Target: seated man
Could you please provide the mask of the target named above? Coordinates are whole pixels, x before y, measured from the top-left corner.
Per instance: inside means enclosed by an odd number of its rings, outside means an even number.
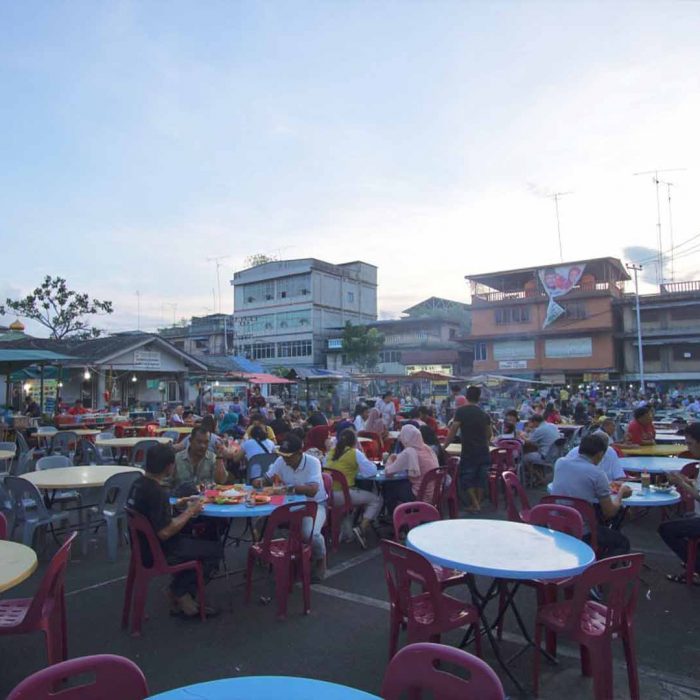
[[[267,438],[274,442],[276,441],[276,436],[274,430],[267,424],[264,416],[260,412],[250,413],[250,423],[244,435],[244,439],[249,439],[252,427],[256,425],[261,426],[265,431],[267,435]]]
[[[169,481],[172,492],[176,495],[183,495],[184,490],[189,494],[197,492],[199,484],[210,482],[225,484],[228,480],[228,474],[221,456],[209,450],[210,434],[203,426],[196,426],[189,437],[189,447],[176,453],[174,473]]]
[[[622,507],[621,500],[632,493],[631,489],[626,485],[621,488],[617,496],[612,497],[607,475],[599,466],[606,453],[607,445],[601,437],[590,435],[583,438],[577,449],[578,455],[570,454],[557,460],[554,471],[554,479],[552,485],[552,494],[582,499],[594,505],[601,520],[597,528],[597,539],[602,558],[626,554],[630,549],[629,539],[620,532],[607,527],[601,522],[613,519]],[[586,533],[584,540],[590,543],[590,532]]]
[[[317,458],[304,453],[302,440],[295,433],[289,433],[279,446],[280,457],[272,464],[263,478],[256,481],[255,486],[264,481],[269,484],[278,483],[294,487],[294,493],[313,498],[318,504],[317,514],[313,527],[311,544],[312,550],[312,582],[320,582],[325,576],[326,549],[324,537],[321,532],[326,520],[326,506],[327,496],[323,483],[321,463]],[[306,518],[303,524],[305,538],[309,535],[312,525],[312,518]]]
[[[667,475],[670,482],[676,486],[678,490],[691,495],[695,500],[695,517],[677,519],[664,522],[658,528],[659,534],[667,546],[675,552],[682,562],[686,562],[688,546],[688,538],[695,538],[700,537],[700,495],[697,484],[684,475],[678,472],[671,472]],[[688,450],[691,458],[700,460],[700,423],[692,423],[686,428],[685,437]],[[679,575],[667,574],[667,580],[685,584],[685,571]],[[700,585],[700,555],[696,561],[696,571],[693,580],[694,585]]]
[[[523,461],[524,467],[531,469],[536,482],[544,482],[544,469],[538,465],[546,461],[547,456],[552,446],[561,436],[555,424],[546,422],[543,415],[536,413],[529,418],[527,426],[528,432],[524,448]]]
[[[623,468],[623,464],[617,453],[612,447],[608,446],[608,437],[606,433],[600,434],[602,431],[597,431],[591,435],[599,437],[606,442],[606,450],[602,459],[599,465],[602,470],[606,475],[609,481],[617,481],[624,480],[627,476]],[[579,457],[579,446],[572,448],[565,457]]]
[[[178,405],[174,410],[170,417],[169,422],[169,426],[183,426],[184,424],[183,416],[184,412],[184,406]]]
[[[291,430],[291,426],[285,418],[284,408],[276,408],[274,412],[275,418],[270,422],[269,426],[275,435],[282,438]]]
[[[81,415],[85,414],[89,412],[83,405],[82,400],[76,399],[73,406],[68,410],[68,415]]]
[[[655,444],[655,429],[653,425],[653,412],[649,406],[643,406],[635,409],[633,419],[628,425],[625,437],[625,443],[642,446]]]
[[[145,475],[140,477],[134,482],[127,500],[128,507],[145,516],[149,521],[160,543],[167,561],[172,564],[198,559],[202,562],[205,580],[209,580],[218,566],[222,553],[220,543],[185,536],[181,530],[202,511],[203,504],[200,500],[188,501],[182,498],[182,504],[187,503],[186,510],[172,518],[168,492],[162,482],[173,474],[175,467],[175,454],[171,446],[159,444],[149,448],[146,458]],[[197,588],[196,574],[194,569],[174,574],[168,593],[171,613],[190,618],[199,615],[199,607],[196,600]],[[215,614],[214,610],[207,608],[207,615]]]

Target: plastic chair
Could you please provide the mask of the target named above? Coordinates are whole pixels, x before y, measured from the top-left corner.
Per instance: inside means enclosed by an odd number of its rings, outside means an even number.
[[[181,436],[177,431],[173,430],[165,430],[161,435],[162,437],[169,438],[174,442],[172,443],[177,443],[179,440]]]
[[[324,485],[328,498],[326,506],[327,514],[327,530],[330,534],[330,540],[333,551],[337,551],[339,547],[339,542],[343,521],[354,512],[355,508],[352,504],[346,477],[341,471],[330,468],[324,468],[323,472],[324,476]],[[336,503],[333,497],[334,489],[335,484],[340,486],[339,491],[343,496],[343,503]],[[330,483],[325,477],[330,476]]]
[[[500,475],[506,471],[515,471],[515,464],[511,450],[505,447],[500,447],[491,451],[490,456],[491,464],[488,475],[489,497],[492,503],[494,509],[498,509],[498,498],[499,484],[503,483]]]
[[[113,475],[107,479],[101,491],[100,502],[94,509],[90,509],[87,514],[87,528],[100,527],[103,523],[107,527],[107,548],[109,561],[116,561],[119,536],[119,530],[120,524],[125,522],[126,518],[125,508],[128,496],[133,484],[141,475],[137,472],[126,472]]]
[[[38,590],[33,598],[0,600],[0,636],[20,634],[42,631],[45,637],[49,666],[67,659],[67,633],[64,588],[64,579],[71,546],[78,533],[72,533],[53,557],[44,575]]]
[[[45,504],[44,500],[37,487],[25,478],[9,476],[4,479],[4,485],[10,496],[13,515],[13,521],[10,538],[19,525],[23,525],[22,543],[31,547],[33,543],[36,528],[60,524],[68,522],[70,514],[66,511],[56,512],[50,511]]]
[[[390,602],[390,625],[389,658],[393,658],[397,651],[399,631],[402,626],[406,626],[408,643],[427,641],[439,642],[441,634],[468,624],[475,627],[475,644],[477,655],[481,656],[480,620],[477,608],[472,605],[456,599],[443,592],[432,565],[422,555],[399,544],[383,539],[381,544],[384,561],[384,568]],[[415,583],[422,591],[414,595],[411,589]]]
[[[13,476],[20,476],[32,470],[29,468],[33,463],[35,454],[35,450],[31,449],[21,454],[17,461],[15,469],[11,471]]]
[[[380,434],[372,431],[366,431],[358,431],[358,437],[364,437],[372,439],[372,440],[376,447],[376,450],[380,456],[384,450],[384,442]]]
[[[58,663],[43,669],[25,679],[11,691],[7,700],[88,700],[93,697],[102,700],[144,700],[149,693],[145,676],[137,665],[129,659],[114,655],[104,654],[77,658]],[[72,677],[86,675],[94,675],[94,679],[90,682],[55,691],[64,681]]]
[[[316,448],[320,450],[325,454],[326,450],[326,440],[328,439],[330,432],[329,426],[325,425],[312,427],[306,434],[304,439],[303,450],[305,451],[311,448]]]
[[[9,474],[12,474],[12,464],[14,460],[14,456],[6,459],[0,460],[0,463],[4,463],[5,468],[0,474],[0,478]],[[0,450],[5,451],[11,451],[13,454],[16,453],[16,447],[17,447],[15,442],[0,442]]]
[[[459,466],[460,458],[453,456],[447,459],[446,468],[451,481],[444,491],[444,498],[447,506],[448,514],[450,519],[456,519],[459,515],[459,500],[458,495],[459,473]]]
[[[74,464],[79,465],[100,465],[104,464],[101,454],[95,445],[95,444],[85,439],[81,439],[77,446],[74,458]]]
[[[423,691],[440,700],[504,700],[505,696],[503,687],[497,675],[484,661],[465,651],[444,645],[424,642],[409,645],[399,651],[391,660],[386,670],[380,696],[386,700],[401,700],[406,692],[409,698],[419,697]],[[468,673],[469,679],[455,675],[448,670],[449,666],[460,668]]]
[[[150,448],[160,443],[155,440],[144,439],[137,442],[132,449],[129,461],[131,465],[145,468],[147,453]]]
[[[278,458],[278,454],[267,454],[263,453],[254,456],[247,460],[247,479],[249,483],[256,479],[261,478],[266,473],[268,469]]]
[[[398,505],[394,510],[393,516],[394,540],[400,542],[402,533],[407,532],[419,525],[440,520],[441,516],[435,507],[425,502],[418,501]],[[466,574],[437,564],[431,564],[443,589],[453,585],[466,583]]]
[[[78,442],[78,437],[75,432],[67,431],[56,432],[51,441],[51,446],[50,455],[64,455],[72,459]]]
[[[608,700],[613,697],[612,637],[619,636],[622,640],[627,665],[630,700],[640,700],[636,658],[634,648],[633,617],[639,585],[639,574],[645,557],[641,554],[631,554],[608,558],[595,562],[574,580],[573,596],[570,600],[544,605],[537,612],[534,644],[539,651],[543,630],[550,630],[558,635],[564,635],[581,646],[581,666],[583,675],[593,675],[595,700]],[[538,691],[540,655],[537,651],[534,655],[533,679],[535,695]],[[588,600],[591,588],[602,588],[604,603]]]
[[[7,520],[4,514],[0,512],[0,540],[7,540],[7,528],[8,530]]]
[[[305,539],[302,533],[302,523],[305,518],[315,519],[318,505],[312,501],[292,503],[276,508],[268,518],[262,540],[251,545],[248,551],[246,578],[246,603],[250,602],[252,584],[253,566],[256,559],[266,563],[274,570],[278,618],[283,619],[287,612],[287,601],[295,579],[300,578],[302,583],[304,610],[305,615],[310,613],[311,548],[312,527]],[[273,539],[278,528],[288,528],[288,537]]]
[[[68,457],[62,454],[56,454],[48,456],[42,457],[37,460],[36,466],[36,470],[39,471],[58,468],[64,468],[74,466],[72,460]]]
[[[446,479],[448,475],[448,471],[446,467],[440,467],[430,470],[423,475],[420,485],[417,500],[426,502],[434,506],[439,511],[445,488]]]
[[[38,450],[43,456],[49,454],[51,446],[51,441],[53,437],[58,431],[54,426],[39,426],[34,436]]]
[[[371,440],[372,441],[359,441],[358,446],[363,452],[368,459],[375,462],[380,462],[382,458],[382,452],[375,441]]]
[[[597,535],[598,519],[594,508],[592,504],[582,499],[567,496],[553,495],[545,495],[540,500],[540,504],[558,504],[568,506],[578,511],[582,518],[584,523],[584,529],[588,529],[590,536],[590,545],[598,559],[599,553]]]
[[[20,456],[25,453],[29,451],[29,446],[25,437],[22,432],[18,430],[15,434],[15,441],[20,454]]]
[[[526,492],[522,484],[515,473],[510,471],[502,472],[501,477],[504,483],[507,508],[507,515],[509,521],[527,523],[530,510],[531,510]]]
[[[173,565],[168,564],[159,541],[148,519],[144,515],[125,507],[131,546],[131,555],[125,590],[124,604],[122,614],[122,628],[127,628],[131,616],[131,635],[140,637],[150,579],[158,576],[169,575],[192,569],[196,571],[200,617],[203,622],[206,618],[205,603],[205,588],[202,564],[197,559]]]

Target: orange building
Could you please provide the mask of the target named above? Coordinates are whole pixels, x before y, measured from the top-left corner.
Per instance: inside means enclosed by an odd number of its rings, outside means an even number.
[[[609,257],[466,276],[471,284],[472,308],[472,328],[471,339],[474,343],[474,374],[487,373],[544,380],[557,384],[577,384],[583,382],[613,380],[618,373],[619,354],[614,341],[615,330],[620,325],[618,309],[613,306],[613,301],[622,297],[625,281],[631,279],[619,259]]]

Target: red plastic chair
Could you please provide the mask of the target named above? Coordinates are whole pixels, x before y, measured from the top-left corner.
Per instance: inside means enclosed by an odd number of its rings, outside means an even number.
[[[489,497],[492,503],[494,509],[498,509],[498,496],[499,486],[502,482],[501,475],[506,471],[515,471],[515,464],[512,452],[509,448],[504,447],[500,447],[491,451],[490,456],[491,464],[488,475]]]
[[[330,432],[329,426],[325,425],[312,427],[305,435],[303,446],[304,451],[312,448],[316,448],[320,450],[325,454],[326,450],[326,440],[328,439]]]
[[[640,696],[636,659],[634,647],[633,618],[639,584],[639,574],[645,557],[641,554],[629,554],[597,561],[575,579],[573,596],[570,600],[544,605],[537,612],[534,645],[539,649],[543,630],[550,630],[558,635],[564,635],[581,646],[581,665],[583,676],[593,675],[595,700],[608,700],[613,697],[612,637],[617,635],[622,639],[628,672],[629,694],[631,700],[639,700]],[[533,671],[534,691],[537,696],[539,677],[540,653],[535,653]],[[605,604],[589,600],[589,591],[596,586],[602,588]]]
[[[367,458],[372,461],[376,462],[380,462],[382,457],[382,450],[378,447],[376,442],[373,440],[371,441],[359,441],[358,445],[362,450]]]
[[[680,517],[686,517],[694,513],[695,507],[695,500],[693,496],[685,490],[677,489],[681,497],[681,501],[676,507]],[[692,462],[683,466],[680,473],[692,480],[697,480],[700,466],[699,462]],[[664,520],[668,518],[668,508],[664,508],[662,515]]]
[[[445,490],[445,499],[447,506],[448,514],[450,519],[457,519],[459,515],[458,482],[459,484],[459,468],[460,458],[454,457],[448,457],[446,467],[450,479],[450,483]]]
[[[159,541],[148,519],[143,515],[129,508],[125,508],[131,544],[131,555],[125,590],[125,595],[122,616],[122,628],[127,628],[131,616],[131,635],[140,636],[150,580],[155,577],[174,574],[186,570],[195,570],[197,579],[198,599],[201,621],[206,620],[205,605],[205,588],[202,564],[197,559],[173,565],[168,564]],[[151,564],[144,564],[144,559],[150,559]]]
[[[400,542],[402,534],[419,525],[440,520],[441,516],[435,507],[427,503],[418,501],[398,505],[395,509],[393,515],[394,538],[396,542]],[[442,588],[466,583],[466,574],[452,569],[433,564],[434,569]]]
[[[295,579],[301,579],[303,591],[304,613],[310,614],[311,544],[311,531],[306,539],[302,534],[302,521],[306,518],[316,519],[317,503],[310,501],[297,503],[292,503],[276,508],[269,517],[262,540],[251,545],[248,551],[246,579],[246,603],[250,602],[252,584],[253,566],[256,559],[263,561],[273,568],[278,609],[278,618],[283,619],[287,612],[287,601]],[[288,528],[288,538],[273,539],[278,528]]]
[[[358,431],[358,437],[362,437],[371,438],[380,456],[384,450],[384,443],[381,435],[378,433],[370,431]]]
[[[592,504],[582,499],[567,496],[547,495],[540,498],[540,504],[558,504],[568,506],[578,511],[584,521],[584,526],[588,528],[590,535],[590,545],[598,559],[599,553],[597,534],[598,521],[595,510]]]
[[[439,512],[445,491],[445,485],[448,472],[447,467],[439,467],[430,470],[423,475],[420,485],[417,500],[426,502],[434,506]]]
[[[480,621],[478,609],[472,605],[456,599],[444,593],[431,564],[421,555],[399,544],[383,539],[381,543],[384,560],[384,567],[390,602],[390,627],[389,658],[393,658],[397,650],[399,631],[402,626],[406,626],[408,642],[432,641],[439,642],[441,634],[468,624],[475,627],[475,644],[477,655],[481,655]],[[414,585],[421,589],[417,594],[411,593]]]
[[[7,700],[89,700],[96,697],[102,700],[144,700],[149,693],[145,676],[135,663],[124,657],[108,654],[103,654],[72,659],[47,667],[23,680],[9,695]],[[64,681],[72,677],[88,675],[94,675],[94,680],[56,691]]]
[[[7,540],[7,530],[8,526],[7,524],[7,520],[4,514],[0,512],[0,540]]]
[[[423,692],[441,700],[504,700],[505,696],[503,687],[497,675],[484,661],[465,651],[441,644],[427,643],[416,643],[401,649],[391,660],[386,670],[382,686],[381,695],[384,700],[400,700],[407,692],[409,698],[420,697]],[[461,668],[468,673],[468,679],[456,675],[448,670],[449,666]]]
[[[337,551],[339,547],[339,541],[342,528],[342,524],[345,518],[353,513],[354,507],[351,501],[347,480],[345,476],[341,471],[329,468],[325,468],[323,472],[324,485],[328,498],[326,508],[327,510],[326,531],[329,537],[333,551]],[[343,504],[336,504],[333,498],[333,488],[337,483],[340,487],[340,491],[343,495]]]
[[[65,660],[68,654],[64,582],[65,574],[72,544],[78,533],[73,532],[53,557],[37,592],[33,598],[0,600],[0,636],[20,634],[42,631],[45,636],[49,666]]]
[[[522,522],[527,523],[530,510],[531,510],[526,492],[522,484],[516,474],[510,471],[502,472],[501,477],[504,483],[507,508],[508,521],[517,522]]]

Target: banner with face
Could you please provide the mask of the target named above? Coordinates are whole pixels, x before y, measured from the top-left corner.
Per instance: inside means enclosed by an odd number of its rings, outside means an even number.
[[[545,328],[550,325],[565,312],[564,308],[556,303],[555,299],[565,295],[578,283],[585,269],[585,264],[572,265],[544,268],[538,271],[539,278],[543,288],[549,299],[546,316],[543,326]]]

